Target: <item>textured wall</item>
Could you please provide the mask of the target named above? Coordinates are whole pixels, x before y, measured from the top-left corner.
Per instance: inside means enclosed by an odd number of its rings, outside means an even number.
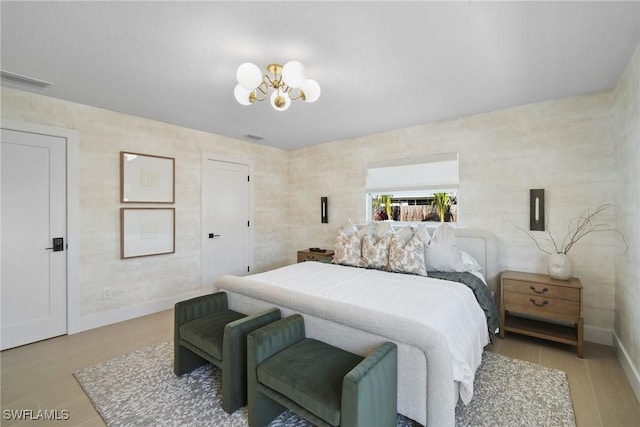
[[[365,220],[365,176],[367,163],[381,160],[453,152],[460,153],[459,222],[461,226],[488,229],[499,237],[502,268],[545,273],[547,255],[537,250],[534,244],[506,221],[510,220],[524,228],[529,225],[529,188],[544,188],[550,226],[556,238],[562,239],[568,221],[588,208],[594,208],[603,203],[614,203],[615,190],[613,105],[611,91],[589,95],[537,103],[454,120],[434,123],[291,151],[290,168],[290,217],[292,242],[297,249],[313,246],[332,247],[336,230],[349,219],[359,223]],[[575,275],[581,278],[585,289],[585,323],[593,327],[613,330],[615,306],[614,256],[615,236],[604,233],[588,235],[569,254],[575,263]],[[319,201],[320,196],[329,196],[329,224],[320,224]],[[613,224],[614,211],[601,218]]]
[[[315,246],[332,247],[336,230],[349,218],[356,222],[365,221],[365,173],[368,162],[450,152],[460,152],[460,226],[486,228],[499,236],[502,268],[542,272],[546,271],[546,256],[506,221],[512,221],[525,229],[528,224],[529,188],[545,188],[550,228],[560,239],[568,221],[582,211],[606,203],[619,203],[623,196],[615,190],[626,181],[617,173],[617,169],[635,173],[635,187],[628,188],[625,198],[633,201],[624,225],[630,246],[638,245],[638,137],[622,129],[632,128],[637,112],[637,52],[616,93],[616,109],[610,92],[550,101],[309,147],[289,152],[108,111],[8,89],[2,88],[2,117],[80,130],[80,175],[81,313],[86,315],[142,303],[191,291],[200,285],[200,175],[201,151],[254,160],[255,192],[254,243],[255,271],[260,271],[295,261],[295,250]],[[119,197],[118,154],[121,149],[176,157],[177,252],[174,256],[119,260]],[[612,330],[614,325],[616,289],[614,276],[619,242],[612,234],[602,233],[588,236],[569,252],[585,288],[585,322],[588,326]],[[617,327],[638,360],[637,311],[618,297],[619,318]],[[619,292],[637,296],[638,254],[617,266],[624,278]],[[329,196],[329,224],[320,223],[320,196]],[[112,287],[112,300],[102,300],[103,287]],[[628,151],[616,155],[616,143]],[[613,213],[601,219],[613,223]],[[629,107],[620,100],[627,96]],[[630,136],[616,139],[616,133]]]
[[[281,216],[274,214],[280,200],[286,200],[288,152],[281,150],[136,117],[10,89],[2,88],[2,117],[71,129],[79,130],[80,242],[80,314],[84,316],[156,301],[198,290],[201,285],[201,172],[202,152],[253,161],[254,205],[254,271],[261,271],[280,266],[288,253],[288,226]],[[172,157],[176,159],[176,254],[120,260],[120,228],[119,157],[119,151],[130,151]],[[104,287],[111,287],[111,299],[103,299]]]
[[[616,122],[616,151],[615,168],[619,173],[616,195],[617,205],[624,206],[617,218],[617,226],[624,234],[629,247],[628,253],[617,259],[617,277],[615,329],[617,336],[629,354],[636,369],[640,369],[640,198],[640,45],[639,45],[615,88]]]

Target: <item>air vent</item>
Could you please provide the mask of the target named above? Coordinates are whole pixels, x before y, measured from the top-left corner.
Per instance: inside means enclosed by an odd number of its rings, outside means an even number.
[[[43,89],[53,84],[53,83],[48,82],[34,78],[18,74],[5,71],[0,71],[0,76],[3,81],[14,83],[35,88]]]
[[[255,140],[255,141],[264,140],[266,137],[260,135],[254,134],[247,134],[243,137],[246,139]]]

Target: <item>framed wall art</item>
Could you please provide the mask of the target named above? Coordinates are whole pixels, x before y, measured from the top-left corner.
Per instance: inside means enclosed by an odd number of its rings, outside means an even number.
[[[175,253],[175,208],[121,208],[121,259]]]
[[[126,152],[120,152],[121,203],[166,203],[170,204],[175,202],[175,159],[171,158],[145,154]]]

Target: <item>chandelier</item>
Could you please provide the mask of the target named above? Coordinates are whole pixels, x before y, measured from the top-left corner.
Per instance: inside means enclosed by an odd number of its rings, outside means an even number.
[[[320,86],[315,80],[306,78],[304,65],[297,61],[289,61],[283,66],[279,64],[270,64],[265,68],[269,74],[263,75],[258,66],[252,63],[244,63],[239,66],[236,73],[238,83],[235,87],[234,92],[235,99],[242,105],[250,105],[257,101],[262,101],[266,99],[269,91],[273,89],[270,99],[271,106],[278,111],[284,111],[288,109],[292,100],[302,100],[306,102],[315,102],[320,96]]]

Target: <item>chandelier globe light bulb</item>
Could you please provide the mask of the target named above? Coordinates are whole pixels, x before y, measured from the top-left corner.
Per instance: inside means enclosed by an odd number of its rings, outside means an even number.
[[[262,74],[258,66],[252,63],[247,62],[240,65],[237,70],[236,75],[237,80],[240,85],[246,89],[252,90],[256,88],[261,84],[262,80]]]
[[[275,90],[272,94],[270,98],[270,102],[273,108],[278,111],[286,111],[289,107],[291,103],[291,100],[288,94],[279,90]]]
[[[282,79],[286,85],[292,88],[299,88],[304,82],[306,80],[305,69],[304,65],[297,61],[293,60],[286,63],[282,69]]]
[[[311,79],[306,79],[302,85],[301,85],[300,89],[304,95],[304,101],[310,103],[314,102],[320,97],[321,91],[319,84],[315,80]]]
[[[252,105],[251,96],[252,90],[244,88],[241,84],[237,84],[234,89],[234,96],[238,103],[242,105]]]

